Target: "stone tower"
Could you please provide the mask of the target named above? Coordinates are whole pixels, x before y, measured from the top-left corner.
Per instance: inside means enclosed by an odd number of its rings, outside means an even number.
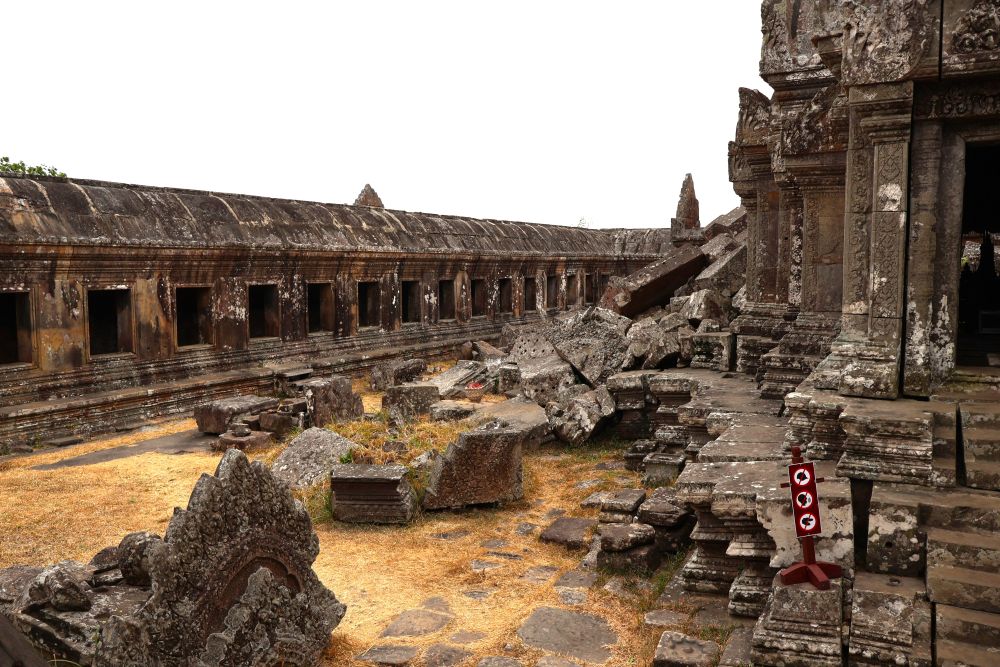
[[[704,242],[704,236],[700,226],[699,209],[699,203],[695,193],[692,175],[690,173],[685,176],[681,190],[676,215],[671,221],[671,241],[676,245]]]
[[[354,203],[355,206],[365,206],[377,208],[384,208],[383,203],[378,195],[374,190],[370,184],[366,184],[356,199]]]

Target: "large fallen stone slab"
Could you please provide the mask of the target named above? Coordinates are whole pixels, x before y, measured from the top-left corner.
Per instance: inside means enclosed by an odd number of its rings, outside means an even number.
[[[443,455],[438,454],[432,457],[429,464],[429,477],[422,507],[428,509],[458,508],[473,505],[497,503],[520,499],[523,495],[523,477],[522,460],[525,431],[496,420],[470,431],[460,434],[458,440],[449,446]]]
[[[331,490],[331,510],[334,518],[340,521],[355,523],[401,524],[409,522],[415,514],[417,503],[416,496],[407,478],[408,469],[401,465],[336,464],[330,470]]]
[[[360,418],[364,413],[363,403],[360,395],[354,392],[350,378],[335,375],[330,377],[306,380],[299,385],[306,399],[308,413],[314,426],[324,426],[334,421],[345,421]]]
[[[249,396],[240,396],[214,401],[197,407],[194,411],[194,417],[196,421],[198,430],[204,433],[219,434],[225,433],[236,418],[246,415],[257,414],[262,411],[277,408],[279,404],[279,399],[271,397]]]
[[[654,306],[665,305],[676,290],[684,285],[708,264],[708,259],[700,249],[689,245],[671,249],[667,256],[637,271],[612,285],[608,289],[601,297],[600,306],[628,317],[634,317]]]
[[[653,667],[710,667],[715,664],[719,657],[720,651],[719,645],[713,641],[702,641],[678,632],[670,631],[664,631],[657,646],[653,661]]]
[[[328,429],[313,427],[296,436],[279,455],[271,467],[272,473],[291,488],[299,490],[310,488],[318,484],[325,484],[333,467],[339,464],[358,444]]]
[[[426,384],[434,385],[438,390],[441,399],[464,398],[467,385],[473,382],[480,382],[490,387],[496,382],[489,379],[489,370],[487,365],[478,361],[460,360],[451,368],[427,380]]]
[[[545,406],[550,402],[558,400],[563,392],[577,383],[576,375],[570,365],[553,352],[551,356],[539,358],[530,358],[519,362],[520,380],[521,391],[524,396],[534,401],[541,406]]]
[[[588,662],[601,663],[607,661],[612,655],[609,648],[617,643],[618,638],[604,619],[594,615],[548,607],[540,607],[535,610],[517,631],[518,637],[528,646],[563,654]]]

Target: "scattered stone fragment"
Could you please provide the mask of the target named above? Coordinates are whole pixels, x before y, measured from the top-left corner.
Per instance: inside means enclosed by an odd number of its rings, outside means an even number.
[[[407,523],[412,519],[416,510],[416,496],[407,478],[407,467],[400,465],[337,464],[333,466],[330,474],[331,484],[331,508],[334,518],[341,521],[359,523]]]
[[[588,594],[586,590],[569,588],[556,588],[557,595],[562,603],[567,605],[576,606],[581,605],[586,603],[588,599]]]
[[[317,378],[304,381],[299,385],[306,400],[307,411],[314,426],[322,427],[334,421],[346,421],[359,418],[364,414],[364,408],[361,396],[353,390],[351,379],[344,376],[334,375],[327,378]]]
[[[481,601],[486,599],[490,597],[495,591],[495,589],[484,590],[482,589],[474,589],[463,592],[463,595],[469,598]]]
[[[596,522],[591,519],[572,517],[559,517],[541,533],[540,538],[543,542],[548,542],[562,545],[570,549],[583,549],[588,543],[590,531],[596,526]]]
[[[227,431],[231,422],[242,415],[257,414],[264,410],[277,408],[279,402],[278,398],[253,396],[240,396],[211,402],[197,407],[194,411],[194,417],[196,421],[198,430],[204,433],[221,434]]]
[[[731,633],[728,641],[723,651],[717,667],[750,667],[752,664],[751,658],[752,638],[753,632],[752,628],[736,628]]]
[[[578,445],[588,440],[603,423],[615,413],[615,402],[606,388],[602,386],[595,390],[586,392],[563,401],[552,401],[546,407],[546,413],[552,430],[558,438],[572,445]]]
[[[548,519],[552,519],[560,517],[566,514],[566,510],[559,508],[554,508],[547,511],[543,517],[543,518]]]
[[[341,462],[358,444],[326,429],[313,427],[308,429],[293,439],[272,464],[271,469],[274,475],[293,489],[305,489],[325,482],[333,467]]]
[[[563,574],[557,581],[555,587],[567,588],[588,589],[596,583],[598,577],[596,573],[578,569],[571,570]]]
[[[214,451],[224,451],[232,448],[247,452],[254,452],[270,447],[274,441],[271,432],[251,430],[244,425],[233,424],[226,433],[221,434],[212,447]]]
[[[397,645],[381,645],[379,646],[374,646],[363,653],[357,656],[358,660],[369,662],[381,665],[396,666],[408,665],[419,656],[419,649],[413,646]]]
[[[500,656],[490,656],[482,659],[477,663],[477,667],[524,667],[520,661],[512,658]]]
[[[388,388],[382,396],[382,410],[391,415],[397,415],[404,419],[408,419],[430,413],[431,407],[441,399],[438,386],[431,383],[409,383]]]
[[[502,567],[502,564],[496,562],[479,559],[475,559],[471,561],[470,566],[473,572],[484,572]]]
[[[414,381],[428,369],[425,361],[421,359],[395,359],[393,360],[379,363],[372,369],[370,377],[370,386],[375,391],[383,391],[390,387]]]
[[[477,642],[487,637],[488,636],[484,633],[476,631],[460,630],[451,635],[449,639],[451,641],[458,644],[469,644]]]
[[[579,663],[561,657],[553,656],[543,656],[536,662],[536,667],[579,667]]]
[[[424,665],[427,667],[453,667],[460,664],[473,655],[468,651],[462,648],[443,644],[432,644],[425,652],[423,658]]]
[[[517,500],[523,496],[522,474],[522,457],[525,432],[495,419],[473,430],[462,433],[456,442],[450,445],[444,454],[433,458],[430,464],[430,473],[422,505],[427,509],[444,509]]]
[[[441,630],[454,618],[450,615],[429,609],[411,609],[400,613],[381,634],[382,637],[396,637],[419,636],[430,634]]]
[[[432,534],[431,537],[437,539],[448,541],[452,541],[460,539],[469,535],[469,531],[461,529],[448,531]]]
[[[558,568],[551,566],[536,566],[528,569],[522,576],[521,579],[530,583],[541,584],[547,583],[558,570]]]
[[[548,607],[540,607],[535,610],[517,631],[518,636],[527,645],[549,651],[565,654],[584,661],[602,663],[612,656],[609,647],[617,644],[618,638],[604,619],[593,615]]]
[[[305,421],[305,413],[279,409],[278,411],[270,411],[262,412],[259,416],[260,430],[270,432],[275,438],[282,439],[296,429],[303,428]]]
[[[608,491],[599,491],[593,493],[581,502],[581,507],[590,509],[595,508],[600,508],[604,502],[608,500],[613,496],[614,492]]]
[[[537,525],[529,522],[523,522],[518,524],[517,528],[515,530],[516,534],[523,536],[529,535],[533,533],[538,527]]]
[[[600,523],[631,523],[646,496],[645,489],[625,489],[616,492],[602,503],[599,519]],[[631,481],[626,479],[625,483]]]
[[[717,643],[710,641],[701,641],[678,632],[665,631],[661,637],[657,646],[653,662],[653,667],[711,667],[719,657],[720,649]]]
[[[687,621],[688,617],[684,614],[669,610],[662,609],[660,610],[654,610],[646,613],[644,617],[644,625],[655,628],[676,627],[684,625]]]
[[[553,330],[549,338],[558,355],[569,364],[593,387],[604,385],[609,377],[623,369],[628,355],[628,342],[625,336],[632,324],[631,320],[605,309],[593,307],[573,315],[564,325]]]
[[[601,480],[597,479],[590,479],[588,480],[584,480],[575,484],[574,483],[574,488],[582,490],[587,490],[601,484]]]
[[[654,528],[646,524],[634,523],[630,524],[602,524],[598,527],[601,538],[601,547],[603,551],[622,552],[637,547],[653,543],[655,536]]]
[[[425,600],[421,603],[421,607],[443,613],[450,614],[451,610],[450,606],[446,599],[440,596],[435,596]]]
[[[433,403],[430,407],[430,413],[432,421],[459,421],[470,417],[476,412],[476,408],[472,404],[453,400],[444,400]]]

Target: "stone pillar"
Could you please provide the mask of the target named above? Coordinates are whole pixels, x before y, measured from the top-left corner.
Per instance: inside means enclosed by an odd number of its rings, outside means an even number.
[[[904,259],[908,214],[908,159],[913,97],[913,82],[852,87],[850,91],[850,144],[848,152],[842,331],[832,346],[832,356],[841,370],[838,389],[844,395],[878,398],[898,397],[904,286]]]

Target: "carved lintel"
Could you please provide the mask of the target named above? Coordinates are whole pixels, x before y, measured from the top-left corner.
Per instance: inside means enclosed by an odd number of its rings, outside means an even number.
[[[902,81],[908,79],[931,49],[935,35],[937,19],[931,11],[932,0],[882,0],[878,2],[854,2],[844,25],[842,69],[842,83],[849,86],[863,84]]]

